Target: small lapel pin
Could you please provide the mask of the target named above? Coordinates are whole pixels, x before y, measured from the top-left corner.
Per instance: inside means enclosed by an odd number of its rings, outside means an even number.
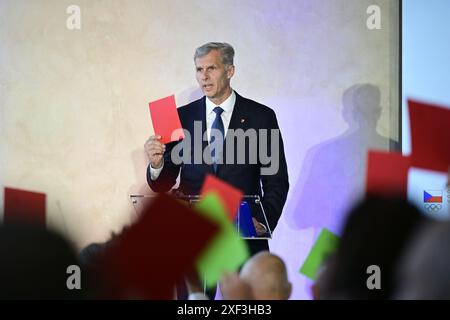
[[[243,118],[239,121],[242,123],[246,122],[245,121],[245,119]]]

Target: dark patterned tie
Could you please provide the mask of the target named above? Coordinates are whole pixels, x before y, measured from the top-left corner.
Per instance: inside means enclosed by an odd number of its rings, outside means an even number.
[[[210,146],[212,148],[211,152],[211,156],[213,164],[214,172],[217,173],[218,162],[219,160],[220,152],[223,146],[224,132],[224,127],[221,115],[224,110],[220,107],[218,106],[212,110],[216,113],[216,117],[212,125],[211,130],[215,129],[220,131],[222,135],[222,140],[220,141],[216,141],[215,142],[216,138],[212,133],[211,135]]]

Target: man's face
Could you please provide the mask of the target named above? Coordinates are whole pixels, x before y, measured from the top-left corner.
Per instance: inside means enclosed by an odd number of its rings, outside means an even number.
[[[214,50],[202,57],[195,59],[196,71],[196,78],[204,95],[214,102],[218,104],[224,101],[227,96],[230,92],[230,80],[234,73],[234,66],[225,67],[221,60],[220,53],[218,50]]]

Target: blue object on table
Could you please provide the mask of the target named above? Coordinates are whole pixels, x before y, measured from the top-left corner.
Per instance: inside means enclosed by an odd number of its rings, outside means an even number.
[[[257,236],[255,227],[253,223],[251,211],[249,205],[246,201],[242,201],[239,208],[238,213],[235,219],[235,224],[239,232],[242,237],[255,237]]]

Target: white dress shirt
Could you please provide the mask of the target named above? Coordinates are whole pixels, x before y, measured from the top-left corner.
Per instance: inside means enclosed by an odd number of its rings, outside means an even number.
[[[236,99],[236,95],[233,89],[231,95],[224,101],[219,105],[217,105],[207,98],[206,99],[206,126],[208,141],[210,141],[210,137],[211,129],[213,123],[216,117],[216,113],[213,111],[215,107],[219,106],[224,110],[221,115],[221,117],[224,127],[225,133],[224,131],[225,136],[226,136],[234,108]],[[161,168],[155,169],[150,164],[150,170],[151,180],[155,180],[159,177],[164,165],[164,161]]]

